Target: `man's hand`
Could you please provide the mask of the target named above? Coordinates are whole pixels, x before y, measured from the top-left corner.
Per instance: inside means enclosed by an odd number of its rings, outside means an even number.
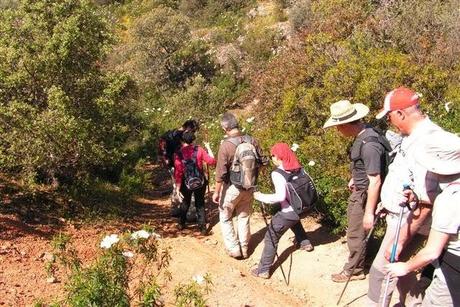
[[[351,178],[347,185],[349,190],[353,190],[354,188],[355,187],[353,178]]]
[[[386,265],[384,271],[391,276],[402,276],[406,275],[410,272],[409,270],[409,266],[404,262],[398,262],[396,263],[391,263]]]
[[[385,258],[389,261],[391,261],[391,256],[393,245],[394,244],[389,244],[386,249],[384,254]],[[395,257],[394,261],[398,261],[399,260],[399,256],[402,250],[402,244],[398,242],[396,250]]]
[[[374,220],[375,219],[374,214],[370,213],[365,213],[363,219],[363,227],[365,231],[369,231],[373,226]]]
[[[217,191],[215,191],[212,196],[212,201],[217,204],[219,204],[220,198],[220,193]]]

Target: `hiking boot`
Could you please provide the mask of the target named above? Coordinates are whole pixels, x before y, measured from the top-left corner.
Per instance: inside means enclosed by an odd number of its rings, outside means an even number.
[[[331,277],[332,281],[339,283],[342,283],[347,281],[349,277],[349,274],[344,270],[337,274],[332,274]],[[358,272],[360,273],[353,274],[350,279],[350,281],[353,280],[361,280],[365,279],[365,274],[362,272]]]
[[[207,229],[206,225],[200,225],[199,227],[201,235],[206,236],[207,234]]]
[[[270,275],[268,271],[264,272],[259,272],[258,267],[256,267],[252,269],[251,268],[250,272],[252,276],[261,278],[265,279],[269,279]]]
[[[245,260],[246,259],[249,257],[248,252],[248,248],[246,247],[242,247],[241,250],[242,256]]]
[[[310,252],[314,250],[314,246],[310,243],[302,245],[298,248],[301,250],[305,250],[304,251]]]
[[[229,251],[228,250],[228,255],[233,258],[241,258],[242,256],[241,252],[238,248],[237,250]]]

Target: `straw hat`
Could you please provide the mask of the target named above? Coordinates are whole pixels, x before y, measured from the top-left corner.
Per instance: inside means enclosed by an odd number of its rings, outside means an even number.
[[[427,136],[428,140],[420,146],[420,150],[417,150],[414,157],[417,162],[430,171],[442,175],[447,175],[460,174],[460,138],[454,134],[441,130]]]
[[[326,122],[322,128],[327,128],[333,126],[339,125],[355,121],[364,117],[369,113],[369,108],[363,104],[359,103],[351,104],[351,102],[347,100],[341,100],[334,103],[330,106],[331,116]]]

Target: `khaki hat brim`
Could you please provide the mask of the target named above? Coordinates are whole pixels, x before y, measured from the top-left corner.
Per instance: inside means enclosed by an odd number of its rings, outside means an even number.
[[[443,130],[440,130],[429,136],[429,139],[416,150],[414,157],[417,163],[418,163],[429,171],[441,175],[449,175],[460,174],[460,138],[454,134]]]
[[[356,111],[356,113],[354,116],[341,120],[334,118],[331,116],[326,122],[323,126],[323,130],[330,127],[339,125],[355,121],[365,117],[369,112],[369,108],[365,105],[360,103],[353,104],[353,105]]]

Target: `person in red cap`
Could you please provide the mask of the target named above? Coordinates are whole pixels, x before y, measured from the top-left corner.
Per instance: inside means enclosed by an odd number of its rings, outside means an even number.
[[[331,279],[335,282],[347,282],[347,280],[356,280],[365,279],[364,264],[366,249],[365,243],[366,233],[373,227],[375,216],[385,164],[385,149],[380,142],[374,141],[379,139],[379,134],[371,127],[365,124],[362,120],[369,112],[369,108],[361,103],[352,103],[347,100],[341,100],[332,104],[330,108],[331,115],[322,128],[335,126],[341,134],[354,139],[349,155],[351,162],[350,166],[351,176],[348,186],[351,192],[348,200],[347,213],[347,243],[349,251],[348,261],[344,265],[342,271],[331,275]]]
[[[403,140],[393,161],[389,166],[388,171],[380,193],[381,204],[387,213],[386,218],[387,228],[379,250],[373,262],[369,272],[368,306],[388,306],[395,287],[397,286],[399,294],[399,302],[406,306],[414,306],[421,302],[423,292],[426,287],[417,281],[415,273],[409,274],[399,279],[392,278],[387,292],[387,296],[383,298],[384,294],[385,267],[389,262],[392,247],[399,224],[398,220],[402,205],[406,204],[405,198],[403,194],[403,186],[408,185],[418,196],[418,207],[414,211],[404,208],[396,258],[404,261],[410,258],[422,245],[429,231],[429,219],[427,219],[431,214],[431,204],[438,191],[436,178],[427,173],[426,169],[414,162],[414,154],[420,150],[420,144],[432,137],[433,133],[442,129],[431,121],[420,109],[420,96],[410,88],[400,87],[391,91],[385,96],[383,108],[377,115],[377,119],[386,118],[403,136]],[[415,203],[410,207],[415,209]]]
[[[273,263],[278,245],[279,239],[289,228],[294,232],[296,241],[299,245],[301,249],[309,252],[313,250],[313,246],[308,239],[305,231],[300,221],[300,217],[289,204],[287,188],[287,182],[282,173],[286,173],[290,174],[304,171],[295,154],[286,143],[277,143],[271,149],[271,155],[273,163],[278,168],[271,173],[272,180],[275,187],[275,193],[271,194],[265,194],[258,192],[254,192],[254,198],[262,203],[271,204],[280,204],[281,208],[273,217],[264,238],[264,247],[258,267],[251,270],[251,274],[257,277],[266,278],[270,278],[270,269]]]
[[[460,205],[460,139],[457,135],[443,131],[435,134],[424,146],[422,150],[416,151],[415,156],[415,161],[439,178],[439,187],[442,192],[436,197],[433,208],[432,223],[427,243],[424,248],[418,251],[416,255],[407,261],[388,264],[385,268],[394,276],[404,276],[423,267],[432,262],[436,267],[432,281],[422,302],[422,306],[460,306]],[[407,197],[412,193],[408,190]]]

